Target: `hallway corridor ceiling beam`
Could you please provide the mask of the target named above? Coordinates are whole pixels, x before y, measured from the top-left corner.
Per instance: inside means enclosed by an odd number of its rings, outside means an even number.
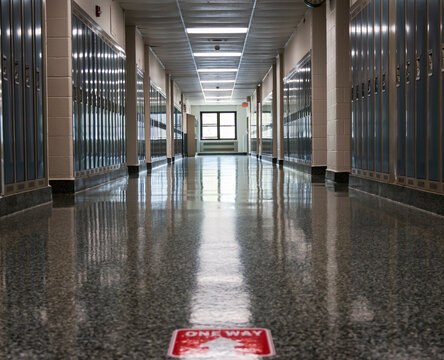
[[[145,43],[149,44],[192,104],[205,104],[203,89],[233,89],[231,102],[240,103],[253,93],[258,83],[263,79],[273,62],[275,57],[304,17],[307,10],[303,0],[154,0],[119,0],[120,5],[124,8],[128,25],[136,25],[144,38]],[[185,29],[198,27],[221,28],[249,28],[248,33],[224,34],[187,34]],[[240,53],[243,55],[230,57],[204,56],[194,57],[192,53],[215,53],[215,46],[220,46],[220,52]],[[236,68],[239,72],[198,73],[197,69],[215,69],[217,68]],[[226,80],[235,80],[235,84]]]

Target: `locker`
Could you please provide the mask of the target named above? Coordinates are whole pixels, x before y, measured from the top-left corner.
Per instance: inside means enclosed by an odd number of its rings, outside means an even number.
[[[24,77],[25,107],[25,119],[26,163],[26,180],[34,180],[36,175],[35,170],[36,165],[35,156],[35,128],[34,117],[35,113],[34,104],[34,78],[33,71],[34,67],[33,60],[33,38],[34,32],[32,1],[30,0],[23,0],[24,12],[24,70],[25,68]]]
[[[78,127],[77,123],[79,115],[78,109],[79,103],[79,98],[78,67],[79,58],[78,53],[78,39],[77,18],[74,16],[72,16],[72,51],[73,55],[72,64],[72,73],[73,95],[73,140],[74,162],[74,170],[79,172],[79,160],[78,137]]]
[[[374,14],[375,22],[374,28],[375,38],[374,52],[375,56],[374,61],[374,94],[375,110],[374,123],[375,153],[375,171],[380,172],[382,171],[382,148],[382,123],[381,118],[382,114],[381,105],[382,107],[381,88],[381,24],[381,0],[375,0]]]
[[[110,143],[109,128],[110,128],[109,123],[110,118],[109,113],[109,50],[107,45],[105,43],[104,47],[105,47],[104,70],[104,83],[105,113],[105,120],[104,118],[105,126],[104,124],[105,130],[105,137],[104,135],[105,143],[105,166],[110,166],[110,150],[109,141]]]
[[[24,96],[23,77],[23,43],[22,4],[22,0],[12,0],[13,40],[13,60],[12,64],[13,68],[14,108],[14,119],[15,129],[14,133],[15,137],[15,170],[16,174],[15,178],[15,182],[20,182],[25,180],[25,145],[24,141],[25,137],[24,110],[24,105],[23,100]]]
[[[368,6],[362,10],[362,32],[361,30],[362,38],[362,56],[361,54],[362,64],[361,94],[362,100],[362,120],[361,124],[362,132],[362,169],[367,169],[368,167],[367,159],[368,153],[367,148],[368,150],[367,113],[368,109],[367,98],[367,73],[368,61],[367,63],[368,55],[368,44],[367,40]]]
[[[368,99],[367,127],[368,159],[368,167],[367,167],[370,171],[374,171],[374,94],[373,90],[374,86],[374,17],[374,5],[372,0],[368,6],[368,19],[367,23],[368,43],[367,70],[367,86],[366,90]]]
[[[36,118],[35,122],[36,130],[36,148],[37,174],[37,178],[41,179],[45,177],[45,145],[44,132],[45,134],[43,115],[43,93],[42,89],[43,81],[43,67],[42,33],[42,7],[41,0],[34,0],[34,27],[35,29],[34,40],[35,58],[34,56],[35,66],[34,70],[35,102],[35,114]]]
[[[90,169],[90,157],[91,153],[90,148],[90,112],[90,66],[90,29],[85,26],[84,41],[85,41],[84,52],[84,67],[85,71],[84,78],[84,88],[85,98],[84,107],[85,111],[84,115],[84,119],[85,139],[84,137],[85,145],[85,170]]]
[[[79,57],[78,64],[78,82],[79,86],[78,97],[78,116],[77,120],[78,134],[78,141],[79,171],[84,170],[84,129],[83,125],[84,105],[84,40],[84,27],[82,23],[78,21],[77,35],[78,41],[77,48],[77,52]]]
[[[105,166],[105,111],[104,106],[105,108],[104,87],[104,44],[102,39],[99,39],[100,55],[99,60],[99,64],[100,68],[99,73],[100,86],[99,88],[100,100],[99,104],[100,108],[100,113],[99,126],[100,136],[99,140],[100,148],[100,166],[103,167]]]
[[[428,1],[428,49],[427,58],[428,86],[428,120],[427,124],[428,132],[428,178],[433,181],[439,181],[439,99],[439,83],[440,61],[439,62],[440,50],[439,34],[440,28],[440,17],[438,16],[440,8],[438,1]]]
[[[444,182],[444,109],[442,109],[441,116],[441,181]],[[443,42],[441,45],[441,50],[443,52],[441,55],[441,65],[440,63],[441,71],[441,86],[442,90],[441,95],[441,104],[444,104],[444,73],[443,75],[444,67],[444,52],[442,49],[444,49],[444,26],[442,26],[441,32],[441,38]],[[441,0],[441,24],[444,24],[444,1]]]
[[[421,179],[426,179],[426,156],[427,126],[426,109],[427,101],[426,97],[427,83],[427,65],[426,61],[427,57],[427,10],[425,1],[416,1],[416,15],[415,38],[416,42],[415,63],[416,99],[416,126],[415,130],[416,150],[416,178]]]
[[[396,74],[397,100],[397,176],[405,176],[405,100],[405,74],[403,70],[405,66],[405,18],[404,14],[405,10],[405,0],[397,0],[396,5]]]
[[[13,133],[14,135],[13,111],[12,107],[13,101],[12,81],[13,83],[12,72],[11,45],[11,32],[10,5],[9,1],[1,1],[1,33],[2,61],[2,99],[3,117],[2,115],[3,124],[4,178],[5,185],[14,183],[15,179],[14,151],[15,147]]]
[[[406,175],[409,177],[415,177],[415,144],[414,140],[415,130],[415,76],[414,72],[415,56],[415,34],[414,30],[415,26],[415,0],[406,0],[405,4],[406,8],[406,21],[405,25],[406,31],[406,38],[405,43],[406,47],[405,54],[405,75],[406,97]]]
[[[363,81],[362,77],[363,73],[362,64],[362,33],[361,35],[362,27],[362,15],[363,14],[359,13],[356,19],[356,46],[357,54],[356,65],[357,71],[356,96],[356,104],[357,102],[356,111],[356,167],[360,170],[362,167],[362,96],[361,98],[362,91],[361,84]]]
[[[355,41],[356,23],[356,18],[351,19],[350,41],[351,43],[351,56],[352,76],[351,99],[351,136],[352,168],[356,168],[356,148],[355,150],[356,136],[355,132],[356,124],[356,111],[355,106],[354,91],[356,84],[356,72],[357,74],[356,65],[356,45]]]
[[[382,26],[381,30],[382,38],[382,64],[381,83],[382,105],[382,172],[387,173],[389,172],[389,83],[388,79],[389,73],[389,32],[388,34],[389,26],[389,0],[382,0]]]

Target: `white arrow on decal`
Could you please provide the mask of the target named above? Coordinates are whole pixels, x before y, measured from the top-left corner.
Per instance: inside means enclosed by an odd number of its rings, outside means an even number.
[[[208,348],[209,350],[209,354],[219,353],[228,354],[235,354],[235,348],[243,346],[243,344],[226,338],[224,337],[220,337],[220,338],[204,343],[200,345],[200,348]]]

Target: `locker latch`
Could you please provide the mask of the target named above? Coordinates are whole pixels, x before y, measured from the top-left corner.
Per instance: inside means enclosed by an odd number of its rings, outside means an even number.
[[[396,69],[396,85],[398,88],[401,84],[401,72],[400,65],[398,65]]]
[[[40,70],[37,66],[36,69],[36,87],[37,91],[40,91],[41,87]]]
[[[375,77],[374,92],[376,94],[378,94],[379,90],[378,84],[379,86],[378,77]]]
[[[19,67],[19,63],[20,62],[16,61],[14,63],[14,80],[15,84],[19,85],[20,84]]]
[[[385,92],[386,90],[386,73],[383,73],[382,76],[382,92]]]
[[[28,88],[30,88],[31,84],[31,80],[30,67],[28,64],[25,68],[25,86]]]
[[[444,72],[444,45],[442,45],[441,54],[441,71]]]
[[[358,101],[359,97],[359,85],[360,84],[356,85],[356,98]]]
[[[372,87],[371,85],[371,81],[369,78],[367,86],[367,95],[370,96],[371,94]]]
[[[2,75],[4,80],[8,80],[7,75],[8,77],[8,70],[7,61],[7,57],[4,55],[2,58]]]
[[[411,76],[410,72],[410,68],[411,62],[409,61],[406,62],[405,71],[405,78],[406,84],[410,84],[410,76]]]
[[[432,50],[429,50],[428,53],[428,76],[432,76],[433,74],[433,54]]]
[[[416,80],[420,80],[421,78],[421,70],[420,65],[421,67],[420,59],[419,55],[416,59],[416,69],[415,67],[416,73]]]
[[[361,86],[362,98],[366,97],[365,96],[365,85],[363,82]]]

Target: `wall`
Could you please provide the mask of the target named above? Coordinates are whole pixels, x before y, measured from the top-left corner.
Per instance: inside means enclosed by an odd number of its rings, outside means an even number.
[[[121,47],[125,50],[125,19],[124,12],[116,0],[74,0],[76,4],[80,6],[97,24],[104,31]],[[101,6],[102,15],[98,18],[95,14],[95,5]]]
[[[263,101],[273,90],[273,70],[272,72],[273,67],[271,67],[269,71],[263,80],[262,85],[262,96],[261,101]]]
[[[144,73],[146,69],[145,63],[144,48],[144,41],[138,29],[136,29],[135,40],[135,45],[136,57],[135,61],[139,69],[141,69]]]
[[[150,49],[149,58],[149,75],[151,80],[166,94],[167,94],[166,82],[166,74],[165,69],[161,63],[158,60],[151,50]]]
[[[174,105],[181,107],[180,106],[181,97],[182,95],[181,90],[178,85],[174,82],[174,88],[173,92],[174,100]]]
[[[247,112],[248,108],[244,108],[241,106],[230,105],[224,106],[217,105],[213,106],[202,105],[204,106],[191,106],[191,110],[189,113],[193,114],[199,122],[198,133],[198,150],[200,147],[200,111],[237,111],[237,130],[238,152],[247,152]]]

